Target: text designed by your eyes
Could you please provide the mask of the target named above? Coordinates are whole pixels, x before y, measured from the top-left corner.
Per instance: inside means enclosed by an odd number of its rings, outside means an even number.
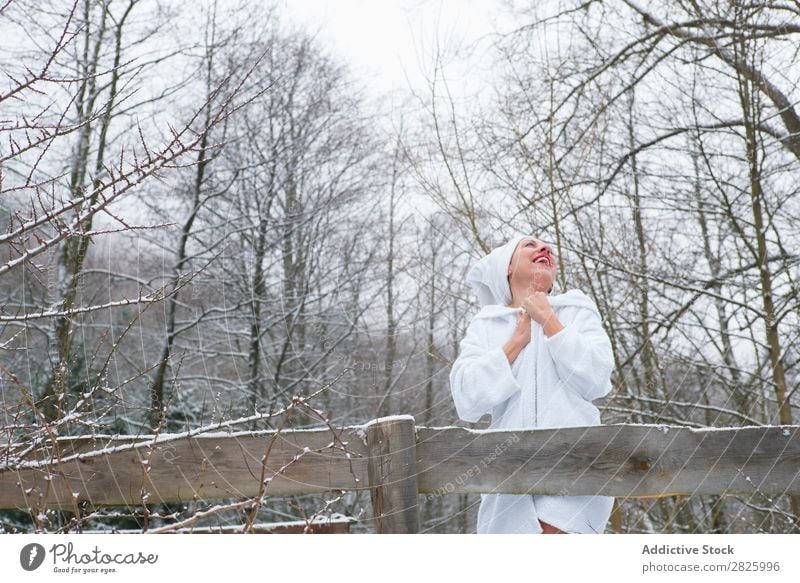
[[[704,544],[700,547],[696,546],[662,544],[662,545],[643,545],[642,554],[655,555],[734,555],[734,549],[731,545],[721,546],[723,547]]]

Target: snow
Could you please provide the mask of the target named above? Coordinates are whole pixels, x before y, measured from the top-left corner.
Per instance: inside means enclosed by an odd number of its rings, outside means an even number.
[[[97,434],[90,437],[57,436],[56,443],[80,442],[98,444],[99,448],[92,451],[75,453],[61,457],[61,461],[66,462],[77,459],[86,459],[123,451],[150,449],[154,446],[188,438],[200,440],[226,438],[266,438],[281,434],[303,433],[301,434],[331,433],[331,427],[327,426],[284,429],[278,431],[273,430],[243,431],[211,431],[204,427],[185,432],[172,434],[166,433],[155,436],[134,436]],[[694,434],[699,434],[717,431],[738,432],[742,430],[767,429],[780,430],[782,435],[786,437],[798,434],[799,425],[753,425],[734,427],[708,427],[696,428],[677,425],[621,423],[593,426],[599,428],[651,428],[666,435],[672,430],[687,431]],[[580,427],[549,428],[536,429],[530,428],[477,429],[452,425],[436,426],[414,427],[428,431],[457,430],[473,435],[509,433],[523,431],[550,431],[566,429],[580,430]],[[362,424],[334,428],[337,432],[341,430],[356,435],[367,446],[367,428],[374,424],[395,421],[415,421],[412,415],[392,415],[374,419]],[[0,464],[0,470],[10,470],[26,468],[46,468],[53,464],[50,459],[30,460],[5,460],[4,464]],[[214,451],[220,451],[221,447],[217,444]],[[308,453],[310,448],[304,447],[303,452]],[[147,460],[141,463],[147,468]],[[332,441],[327,447],[335,446]],[[50,448],[45,444],[45,450]]]
[[[371,425],[381,423],[393,421],[410,421],[414,422],[415,420],[413,416],[405,414],[401,414],[399,415],[393,415],[377,418],[369,421],[361,426],[365,427],[365,428]]]
[[[365,446],[368,446],[367,437],[366,431],[363,426],[357,426],[353,429],[356,434],[362,441]]]
[[[306,520],[300,519],[296,520],[264,523],[257,523],[253,525],[259,529],[268,529],[297,526],[304,526],[308,523],[318,525],[344,523],[353,523],[358,522],[356,518],[333,512],[330,517],[324,516],[316,516],[310,520]],[[220,527],[214,526],[196,526],[181,530],[180,532],[191,530],[196,533],[201,532],[214,532]],[[120,534],[141,534],[141,530],[124,529],[115,531]],[[226,529],[237,529],[242,526],[227,525]],[[152,514],[153,518],[158,514]],[[110,530],[102,532],[112,532]]]
[[[356,519],[352,518],[339,513],[332,513],[330,517],[322,516],[315,516],[311,521],[300,520],[276,522],[272,522],[265,524],[259,524],[258,527],[267,527],[271,528],[276,527],[304,525],[308,523],[315,524],[326,524],[336,522],[356,522]]]

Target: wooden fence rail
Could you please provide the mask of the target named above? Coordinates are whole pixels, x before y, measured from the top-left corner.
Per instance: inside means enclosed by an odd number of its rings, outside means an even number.
[[[49,508],[71,509],[85,501],[90,507],[183,501],[194,499],[247,498],[262,495],[294,495],[329,491],[370,489],[378,532],[416,532],[418,528],[417,494],[486,493],[570,495],[603,495],[626,498],[700,494],[800,494],[800,426],[761,426],[715,429],[698,429],[661,425],[624,424],[550,429],[476,430],[454,427],[417,427],[411,415],[376,419],[364,425],[322,429],[125,437],[102,436],[66,438],[23,454],[5,446],[0,464],[0,508],[40,509]]]

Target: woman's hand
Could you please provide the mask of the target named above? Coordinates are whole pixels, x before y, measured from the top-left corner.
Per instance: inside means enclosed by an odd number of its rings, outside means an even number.
[[[532,291],[523,301],[523,307],[529,316],[542,326],[546,335],[549,337],[561,331],[563,327],[553,311],[546,293],[541,291]]]
[[[522,311],[517,314],[517,326],[515,332],[504,346],[504,351],[510,364],[514,362],[520,353],[531,340],[531,320],[526,311]]]
[[[517,326],[513,338],[520,346],[524,347],[531,341],[531,319],[526,311],[522,311],[517,314]]]

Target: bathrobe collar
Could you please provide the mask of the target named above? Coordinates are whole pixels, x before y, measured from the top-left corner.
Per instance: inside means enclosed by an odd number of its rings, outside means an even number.
[[[547,296],[551,307],[564,307],[568,306],[581,307],[589,309],[599,317],[600,315],[595,304],[586,294],[577,289],[573,289],[561,294]],[[494,304],[490,304],[482,307],[480,311],[476,314],[475,318],[507,318],[523,310],[523,307],[509,307],[505,305]]]

